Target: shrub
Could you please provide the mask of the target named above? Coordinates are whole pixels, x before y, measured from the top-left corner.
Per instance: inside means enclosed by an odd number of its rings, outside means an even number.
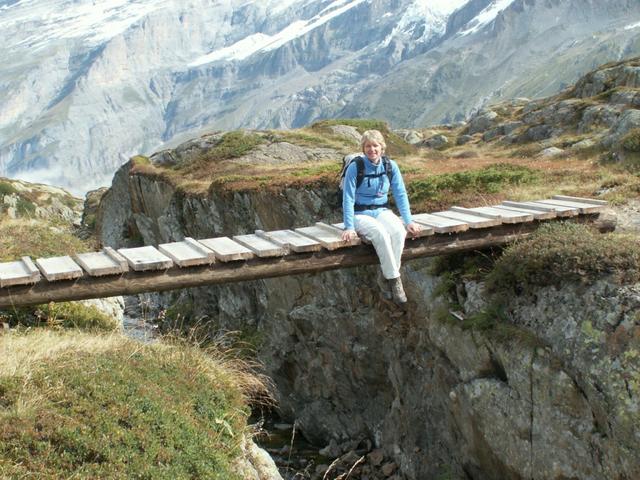
[[[0,181],[0,197],[5,195],[9,195],[16,194],[19,192],[16,189],[10,182],[6,181]]]
[[[539,180],[538,172],[529,168],[510,164],[493,164],[484,169],[443,174],[412,181],[407,188],[412,201],[437,200],[444,192],[452,192],[459,193],[465,191],[480,193],[496,193],[506,186],[528,184]]]
[[[3,478],[153,478],[164,479],[183,478],[240,479],[231,466],[241,454],[240,445],[245,435],[248,411],[243,390],[257,384],[242,366],[219,354],[215,356],[192,347],[162,343],[141,344],[117,335],[54,334],[41,331],[24,334],[6,334],[0,338],[0,346],[4,356],[0,371],[0,466]]]
[[[35,217],[36,208],[35,204],[21,197],[19,197],[16,204],[16,210],[20,217]]]
[[[240,130],[226,133],[222,137],[219,143],[205,154],[206,160],[218,161],[240,157],[251,151],[257,146],[265,142],[263,137],[255,133]]]
[[[640,281],[640,241],[635,237],[615,233],[601,234],[586,225],[563,222],[543,225],[529,238],[508,247],[487,277],[487,290],[495,294],[507,296],[524,292],[535,286],[558,285],[564,282],[580,281],[589,283],[604,275],[611,274],[618,275],[622,281]]]

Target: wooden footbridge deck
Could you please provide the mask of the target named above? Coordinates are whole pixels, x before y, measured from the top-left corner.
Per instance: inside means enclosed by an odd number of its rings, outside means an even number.
[[[114,249],[107,247],[100,251],[58,257],[33,259],[26,257],[14,262],[0,263],[0,308],[34,305],[43,303],[115,296],[176,289],[322,271],[378,263],[377,257],[371,245],[361,245],[360,238],[347,242],[341,240],[342,224],[317,224],[291,230],[257,231],[253,234],[195,240],[187,237],[183,241],[143,247]],[[531,234],[542,222],[566,219],[581,222],[597,222],[607,202],[591,199],[558,195],[552,198],[529,202],[506,201],[499,205],[473,208],[454,207],[442,212],[416,214],[413,219],[424,227],[419,238],[407,240],[403,254],[404,260],[502,245]],[[603,228],[610,230],[614,228],[609,224]]]

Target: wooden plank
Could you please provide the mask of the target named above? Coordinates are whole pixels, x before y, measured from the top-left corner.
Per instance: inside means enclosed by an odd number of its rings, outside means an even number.
[[[486,216],[488,218],[496,218],[501,219],[502,223],[520,223],[532,221],[534,218],[532,214],[520,213],[513,211],[503,210],[493,207],[477,207],[471,208],[455,207],[451,207],[451,210],[455,211],[459,211],[462,213],[469,213],[482,216]]]
[[[162,270],[167,269],[173,266],[172,260],[152,246],[143,246],[145,247],[127,248],[122,248],[117,250],[127,261],[130,267],[135,271],[158,270]]]
[[[110,275],[123,273],[129,269],[125,262],[125,269],[120,262],[115,260],[114,258],[103,250],[99,252],[92,252],[82,253],[74,255],[74,259],[89,275],[94,276]]]
[[[555,199],[571,201],[577,201],[583,203],[588,203],[596,205],[608,205],[607,201],[590,198],[576,197],[572,196],[560,195],[555,195],[551,198]]]
[[[312,226],[296,228],[295,231],[320,243],[325,249],[330,250],[358,245],[362,243],[362,240],[358,237],[349,241],[344,241],[341,237],[343,230],[320,222],[319,222]]]
[[[288,250],[299,253],[304,252],[310,252],[319,251],[322,249],[322,245],[318,242],[310,238],[291,230],[282,230],[265,232],[261,230],[257,230],[255,233],[262,238],[264,238]]]
[[[538,203],[534,201],[519,202],[507,201],[503,201],[502,205],[519,208],[522,207],[534,210],[544,211],[548,212],[551,211],[555,212],[557,217],[572,217],[578,215],[579,211],[578,209],[566,207],[558,206],[554,206]]]
[[[596,213],[605,209],[607,207],[604,205],[596,205],[591,203],[587,203],[571,200],[571,201],[559,199],[546,199],[536,201],[536,203],[542,203],[552,205],[557,205],[567,207],[577,208],[580,214],[585,214]]]
[[[419,224],[421,228],[421,229],[420,233],[414,238],[421,238],[427,236],[433,235],[435,233],[433,228],[422,224]],[[344,223],[340,223],[332,224],[332,226],[339,229],[340,230],[344,230]],[[360,239],[365,243],[371,243],[366,240],[367,239],[362,238]],[[415,222],[418,223],[420,222]]]
[[[420,224],[433,229],[437,233],[453,233],[465,231],[469,229],[469,225],[465,222],[426,213],[413,215],[413,220]]]
[[[108,246],[103,248],[103,252],[111,258],[117,263],[119,264],[123,272],[129,271],[127,260],[114,249]]]
[[[215,238],[211,238],[198,240],[198,242],[213,252],[215,256],[215,258],[223,262],[244,260],[252,258],[255,256],[251,250],[227,237],[217,237]]]
[[[481,216],[458,212],[457,211],[445,210],[447,211],[434,212],[432,215],[444,217],[464,222],[468,224],[470,228],[485,228],[500,225],[502,222],[500,218],[495,218],[493,219]]]
[[[24,256],[21,260],[12,262],[0,263],[0,288],[15,285],[22,285],[33,284],[39,281],[41,277],[40,272],[29,256]]]
[[[54,281],[74,279],[83,276],[83,269],[69,256],[58,256],[60,257],[38,258],[35,262],[40,271],[48,281]]]
[[[533,216],[534,220],[541,220],[552,219],[557,217],[556,211],[552,210],[547,211],[539,210],[535,210],[530,208],[520,207],[511,207],[503,205],[498,205],[491,207],[498,210],[504,210],[508,212],[515,212],[521,214],[525,214]]]
[[[215,259],[214,253],[210,250],[194,241],[191,237],[187,237],[184,241],[162,244],[158,246],[160,252],[172,259],[172,261],[180,267],[184,267],[214,263]]]
[[[283,256],[287,254],[286,249],[281,246],[263,238],[262,238],[255,234],[248,234],[244,235],[233,236],[233,240],[246,247],[259,257],[261,258]]]

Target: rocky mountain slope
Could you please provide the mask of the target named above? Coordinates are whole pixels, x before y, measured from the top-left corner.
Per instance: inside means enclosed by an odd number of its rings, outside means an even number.
[[[156,297],[166,322],[197,323],[214,334],[238,329],[256,345],[258,357],[277,386],[279,406],[286,419],[295,420],[303,435],[337,457],[347,455],[359,444],[383,449],[387,475],[414,480],[428,478],[502,479],[636,478],[640,473],[637,456],[640,355],[638,345],[640,295],[638,286],[637,239],[614,236],[591,242],[588,231],[548,232],[551,242],[534,251],[548,263],[539,265],[538,283],[516,284],[496,307],[482,277],[464,261],[438,267],[438,261],[411,261],[402,268],[411,304],[406,314],[382,301],[375,285],[375,267],[368,267],[181,291]],[[456,195],[467,202],[489,202],[508,194],[523,198],[549,191],[600,196],[620,203],[622,196],[638,195],[637,170],[625,170],[617,152],[632,162],[637,156],[633,140],[640,130],[624,120],[638,112],[635,100],[638,90],[636,62],[602,66],[559,96],[538,101],[516,101],[488,107],[462,126],[431,130],[399,131],[418,146],[410,147],[388,131],[389,142],[404,170],[414,206],[436,194]],[[232,158],[221,154],[231,149],[230,137],[216,132],[123,165],[100,203],[97,225],[102,242],[116,247],[135,243],[156,244],[191,236],[196,238],[299,226],[339,218],[333,199],[338,161],[343,149],[355,148],[354,125],[322,124],[298,131],[246,133],[251,147]],[[566,258],[576,262],[566,277],[554,283],[551,266]],[[506,265],[527,265],[525,250],[513,252]],[[619,252],[629,276],[606,263]],[[544,154],[547,148],[566,149],[555,157]],[[484,270],[493,268],[493,258],[487,254],[474,257],[491,260]],[[592,146],[570,148],[588,139]],[[560,239],[561,253],[549,247]],[[445,136],[446,143],[434,144],[436,136]]]
[[[59,185],[82,193],[108,182],[116,168],[136,153],[147,154],[168,143],[175,145],[204,129],[298,127],[320,118],[357,116],[383,118],[397,127],[416,127],[464,118],[490,101],[517,96],[535,97],[553,93],[598,64],[640,53],[640,6],[634,1],[465,0],[428,2],[420,0],[217,2],[113,0],[99,3],[58,0],[40,5],[30,0],[6,1],[0,2],[0,38],[4,45],[0,83],[5,94],[0,97],[0,174]]]

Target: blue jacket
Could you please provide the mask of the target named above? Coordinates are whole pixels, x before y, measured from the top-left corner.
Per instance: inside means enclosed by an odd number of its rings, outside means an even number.
[[[356,192],[357,165],[355,161],[351,162],[345,173],[343,192],[343,221],[346,230],[354,230],[354,204],[371,205],[380,205],[388,202],[389,188],[393,194],[395,201],[405,226],[412,222],[409,202],[402,176],[396,162],[390,159],[392,174],[391,185],[388,177],[384,172],[384,165],[382,160],[375,166],[365,155],[361,155],[364,159],[364,175],[383,174],[374,178],[364,178],[362,183]],[[376,218],[386,208],[380,208],[356,212]]]

